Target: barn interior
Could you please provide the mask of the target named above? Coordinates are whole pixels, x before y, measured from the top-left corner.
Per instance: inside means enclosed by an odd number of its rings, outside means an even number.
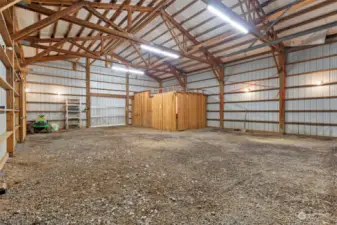
[[[222,224],[336,224],[337,218],[337,2],[333,0],[60,0],[0,0],[0,224]]]

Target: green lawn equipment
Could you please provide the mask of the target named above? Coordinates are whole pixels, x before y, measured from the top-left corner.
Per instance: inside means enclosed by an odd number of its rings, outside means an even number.
[[[40,115],[38,116],[37,116],[35,121],[30,127],[30,133],[34,134],[35,133],[42,132],[46,131],[46,132],[50,133],[52,132],[52,128],[51,124],[49,124],[47,120],[45,115]]]

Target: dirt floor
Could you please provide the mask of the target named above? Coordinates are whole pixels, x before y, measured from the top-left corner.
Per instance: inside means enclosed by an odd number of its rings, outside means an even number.
[[[14,158],[7,163],[2,179],[8,183],[9,191],[0,197],[0,224],[58,224],[116,224],[120,225],[145,224],[225,224],[250,224],[310,224],[314,225],[337,224],[337,141],[294,137],[282,137],[227,133],[211,129],[175,133],[161,132],[152,129],[130,128],[97,128],[50,134],[38,134],[28,136],[26,143],[19,146]]]

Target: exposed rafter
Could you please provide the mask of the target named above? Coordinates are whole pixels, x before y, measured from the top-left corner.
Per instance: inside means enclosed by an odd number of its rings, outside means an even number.
[[[15,41],[21,40],[25,37],[55,22],[59,19],[70,14],[74,13],[87,4],[86,2],[79,2],[65,9],[58,12],[51,13],[48,17],[33,24],[15,33],[12,38]],[[19,4],[24,7],[27,5],[23,3]]]
[[[315,29],[289,33],[287,29],[296,29],[296,24],[292,23],[288,28],[281,25],[279,30],[273,29],[276,24],[283,23],[301,15],[301,12],[307,13],[325,7],[330,4],[334,4],[334,1],[327,1],[316,4],[311,0],[299,0],[274,10],[270,11],[274,6],[269,3],[280,0],[268,0],[261,3],[257,0],[237,0],[237,3],[229,7],[219,0],[191,0],[187,3],[174,0],[139,0],[135,6],[128,0],[117,2],[113,0],[109,2],[98,0],[92,1],[68,0],[31,0],[31,4],[18,3],[14,1],[18,7],[29,10],[46,17],[42,17],[35,23],[10,35],[15,40],[26,40],[39,47],[45,43],[43,48],[36,47],[36,54],[40,56],[39,60],[47,60],[49,54],[56,52],[61,58],[67,55],[74,57],[91,57],[91,62],[107,59],[111,62],[116,62],[142,69],[157,76],[165,78],[173,75],[183,87],[184,73],[207,69],[212,69],[220,82],[222,74],[220,70],[225,62],[246,56],[247,52],[261,48],[268,47],[276,60],[277,49],[283,40],[287,40],[319,29]],[[250,34],[256,38],[248,38],[243,34],[239,34],[225,22],[219,23],[215,26],[205,26],[217,20],[217,16],[206,17],[202,21],[201,16],[208,11],[206,7],[191,13],[187,10],[199,5],[201,1],[207,4],[210,2],[230,17],[249,28]],[[159,56],[140,49],[141,43],[180,55],[180,59],[172,59]],[[303,26],[313,22],[314,18],[320,20],[334,16],[334,11],[311,19],[301,21],[298,25]],[[8,10],[4,10],[3,14],[5,22],[9,28],[13,25],[11,15]],[[44,29],[40,36],[28,36],[50,25],[53,33],[47,36]],[[57,50],[46,51],[46,47],[55,48],[55,43],[65,40],[69,43],[58,46]],[[60,33],[60,19],[70,24],[63,33]],[[173,6],[168,11],[164,10],[173,3],[181,6],[176,12],[172,12]],[[177,16],[187,12],[191,14],[182,20]],[[198,24],[192,25],[193,19],[201,19]],[[332,27],[335,23],[330,23],[322,28]],[[160,32],[155,32],[159,27],[166,28]],[[74,6],[84,4],[75,11]],[[49,52],[41,57],[39,52]],[[279,32],[293,35],[282,36]],[[264,12],[266,6],[268,6],[268,14]],[[6,6],[0,3],[0,8]],[[82,7],[81,13],[76,15]],[[222,27],[225,31],[221,34]],[[202,32],[201,27],[206,28]],[[65,38],[59,38],[62,34]],[[253,52],[247,55],[257,54]],[[81,26],[79,30],[76,25]],[[213,30],[216,35],[212,35]],[[162,20],[157,19],[161,16]],[[145,28],[146,32],[141,31]],[[84,10],[88,11],[83,14]]]

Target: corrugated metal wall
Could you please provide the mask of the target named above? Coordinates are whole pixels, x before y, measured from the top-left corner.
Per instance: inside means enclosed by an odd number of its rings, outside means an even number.
[[[225,70],[224,103],[224,128],[243,129],[273,132],[278,132],[279,130],[278,120],[279,116],[279,82],[278,73],[273,58],[264,56],[262,59],[253,59],[246,61],[232,63],[225,66]]]
[[[27,97],[27,101],[28,121],[34,120],[37,115],[42,113],[47,115],[47,119],[59,124],[62,129],[64,126],[64,103],[67,98],[81,98],[83,111],[85,109],[86,97],[86,77],[84,65],[85,65],[85,59],[82,59],[77,67],[77,71],[73,71],[73,66],[71,62],[63,61],[56,61],[44,63],[38,63],[29,67],[34,70],[27,75],[27,86],[28,90]],[[92,114],[91,118],[92,126],[110,126],[125,125],[125,108],[126,102],[125,98],[99,97],[91,96]],[[120,73],[113,71],[109,68],[104,67],[104,63],[97,61],[90,67],[91,73],[91,93],[121,95],[126,96],[126,74]],[[138,76],[130,75],[129,84],[129,92],[132,97],[133,93],[147,90],[155,88],[159,88],[159,83],[146,76]],[[131,123],[132,109],[132,99],[129,103],[130,117],[129,123]],[[82,114],[83,121],[82,126],[86,126],[86,115],[84,111]]]
[[[117,126],[121,126],[125,125],[125,99],[121,98],[99,97],[95,97],[91,96],[91,127]],[[109,68],[103,67],[100,65],[94,64],[95,66],[90,66],[91,74],[91,93],[107,94],[122,95],[126,96],[126,79],[125,74],[121,74],[113,72],[113,77],[112,74],[112,70]]]
[[[187,89],[190,91],[200,92],[208,95],[207,102],[207,126],[212,127],[220,127],[219,114],[219,106],[220,102],[219,95],[219,84],[217,80],[217,79],[212,71],[208,71],[204,72],[187,75]]]
[[[286,132],[293,134],[313,135],[322,136],[337,136],[337,43],[329,44],[315,47],[304,50],[288,53],[287,64],[286,115]],[[316,85],[321,83],[321,85]]]
[[[125,125],[125,106],[126,104],[125,99],[116,98],[98,97],[91,97],[92,111],[92,126],[118,126]],[[126,95],[126,73],[113,71],[113,76],[112,74],[112,70],[95,63],[91,68],[91,93],[107,94]],[[159,83],[150,78],[146,76],[138,76],[129,74],[129,95],[133,96],[135,92],[139,92],[147,90],[155,89],[159,88]],[[129,102],[129,125],[132,121],[132,99]]]
[[[182,91],[183,89],[179,83],[176,78],[169,78],[171,79],[164,80],[162,84],[163,88],[164,88],[164,92],[173,91]]]
[[[28,116],[27,121],[34,121],[37,115],[42,114],[46,115],[49,121],[59,124],[60,128],[64,128],[65,108],[65,102],[67,98],[80,98],[82,103],[82,110],[85,110],[86,96],[86,91],[85,74],[84,70],[80,71],[73,71],[71,63],[64,61],[54,61],[56,62],[40,63],[28,67],[33,70],[27,74],[27,83],[26,87],[27,97],[27,112]],[[86,115],[83,111],[82,116],[82,126],[86,126]]]

